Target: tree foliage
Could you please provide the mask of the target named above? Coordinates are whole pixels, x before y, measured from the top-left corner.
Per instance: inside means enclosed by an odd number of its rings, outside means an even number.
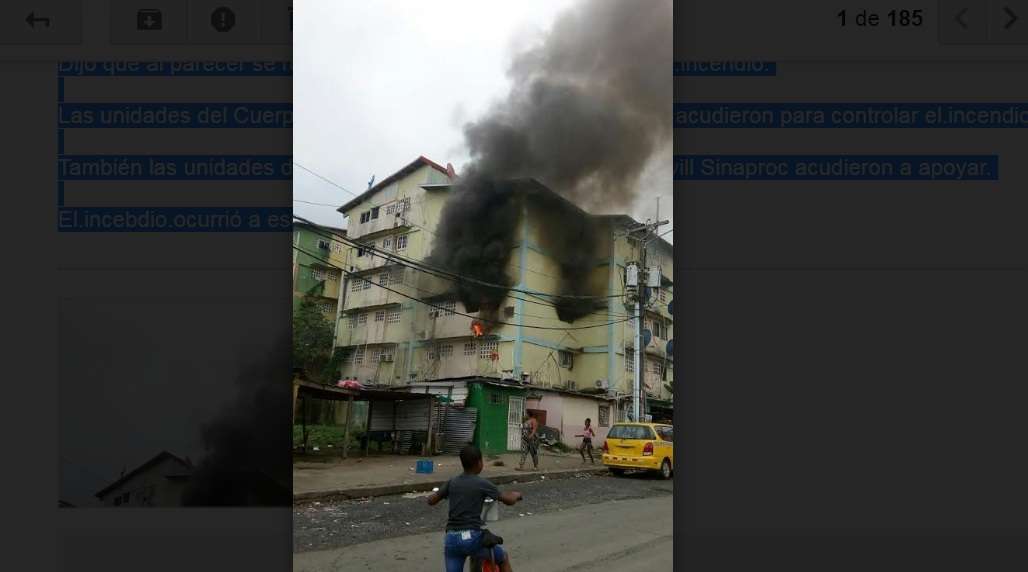
[[[292,351],[294,367],[301,369],[305,378],[322,383],[330,383],[335,381],[341,360],[341,352],[334,351],[333,326],[316,304],[316,299],[309,292],[303,299],[293,315],[292,327],[293,331]]]

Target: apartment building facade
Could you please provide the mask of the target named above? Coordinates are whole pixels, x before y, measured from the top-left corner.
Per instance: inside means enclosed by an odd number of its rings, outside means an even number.
[[[318,228],[305,223],[293,222],[292,287],[293,310],[296,311],[304,297],[309,294],[315,297],[319,306],[328,321],[335,323],[339,308],[340,291],[343,279],[342,265],[346,258],[347,246],[334,235],[346,236],[346,230],[335,228]]]
[[[421,157],[338,209],[347,219],[348,238],[360,245],[344,249],[342,266],[350,273],[343,281],[345,292],[340,308],[336,345],[346,350],[342,376],[368,383],[393,385],[474,376],[521,381],[531,386],[630,394],[634,375],[635,326],[623,297],[625,264],[641,259],[641,246],[627,236],[624,230],[638,224],[627,216],[594,216],[599,238],[594,246],[595,260],[588,273],[589,291],[596,293],[597,309],[570,323],[560,320],[547,294],[559,293],[561,272],[550,234],[552,220],[537,202],[525,199],[508,271],[514,285],[499,312],[499,324],[480,335],[472,328],[477,313],[468,312],[452,293],[453,280],[432,275],[381,252],[424,263],[430,253],[444,205],[456,176],[452,170]],[[673,246],[659,238],[648,245],[648,265],[661,268],[663,285],[654,292],[642,326],[653,333],[645,352],[643,380],[649,397],[670,399],[666,386],[673,380],[673,363],[665,348],[673,335],[673,321],[667,307],[673,293]],[[534,180],[517,182],[526,192],[558,196]],[[579,210],[575,216],[590,216]]]

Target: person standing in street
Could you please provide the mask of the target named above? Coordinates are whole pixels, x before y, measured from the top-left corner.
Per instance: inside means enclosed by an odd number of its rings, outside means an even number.
[[[525,416],[521,429],[521,440],[522,448],[521,457],[518,470],[522,470],[525,464],[526,456],[531,455],[533,463],[534,470],[538,470],[538,448],[537,441],[538,423],[531,413]]]
[[[591,418],[586,418],[584,422],[584,426],[582,434],[577,436],[583,438],[579,450],[584,464],[585,460],[586,452],[588,452],[590,462],[594,464],[592,439],[595,437],[595,432],[591,425]]]

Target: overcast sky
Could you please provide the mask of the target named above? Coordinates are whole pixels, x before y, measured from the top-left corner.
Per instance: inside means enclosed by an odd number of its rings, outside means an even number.
[[[519,47],[533,44],[547,31],[556,15],[577,0],[521,0],[517,2],[489,2],[462,0],[429,3],[404,0],[378,0],[366,3],[314,0],[298,5],[294,23],[294,160],[357,194],[365,190],[373,174],[378,182],[421,154],[441,164],[453,163],[459,174],[467,159],[461,131],[463,124],[480,116],[491,103],[507,94],[509,84],[505,71]],[[661,218],[671,218],[671,153],[669,148],[640,183],[649,199],[636,206],[634,214],[639,220],[654,216],[656,194],[661,194]],[[294,199],[340,206],[353,196],[300,169],[294,171]],[[294,202],[295,213],[324,224],[342,226],[342,216],[332,208]]]

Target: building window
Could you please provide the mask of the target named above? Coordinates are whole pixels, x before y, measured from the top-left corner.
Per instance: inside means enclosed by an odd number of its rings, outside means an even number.
[[[392,347],[381,348],[378,360],[380,362],[393,362],[393,354]]]
[[[484,341],[479,343],[479,358],[488,358],[493,359],[497,357],[498,345],[498,341]]]
[[[362,247],[358,247],[356,257],[361,257],[365,256],[366,250]]]
[[[387,215],[396,213],[397,203],[392,203],[388,205],[387,205],[385,209],[385,214]]]
[[[608,427],[610,423],[610,407],[608,406],[600,405],[598,412],[598,426],[603,427]]]
[[[464,344],[464,356],[471,356],[475,355],[476,351],[476,346],[474,342],[468,342]]]
[[[572,352],[560,350],[559,353],[559,359],[560,367],[571,369],[572,368],[573,362],[573,356]]]
[[[411,197],[406,197],[397,202],[397,212],[405,212],[411,209]]]
[[[488,394],[488,402],[492,405],[502,405],[502,397],[500,393],[496,391],[489,391]]]
[[[331,251],[335,253],[342,253],[343,251],[343,245],[337,242],[332,242],[331,245]]]
[[[390,282],[390,274],[388,273],[384,273],[379,276],[379,284],[382,286],[389,286]]]
[[[395,251],[401,251],[406,249],[408,242],[408,235],[404,234],[403,235],[399,235],[395,237]]]
[[[387,317],[387,323],[394,324],[400,322],[400,310],[389,310]]]
[[[334,313],[335,306],[330,303],[326,302],[319,304],[319,307],[322,312],[327,314]]]
[[[392,250],[393,246],[393,238],[391,237],[387,237],[383,239],[382,245],[382,249],[386,251]]]
[[[367,323],[367,313],[361,313],[359,314],[358,318],[358,322],[361,326]]]
[[[370,211],[366,211],[360,215],[360,223],[362,224],[367,222],[370,221]]]
[[[324,239],[318,239],[317,244],[318,249],[328,250],[330,247],[329,241]]]
[[[375,312],[374,321],[377,322],[381,322],[385,320],[385,312],[384,310],[380,310]]]
[[[370,220],[374,220],[378,218],[379,216],[379,207],[375,207],[371,209],[370,214]]]
[[[445,344],[439,347],[439,353],[440,357],[447,358],[451,357],[453,354],[453,344]]]
[[[635,361],[634,350],[626,347],[625,352],[625,370],[628,372],[635,372]]]
[[[349,327],[351,329],[353,329],[357,327],[357,315],[350,315],[348,319]]]
[[[354,279],[354,280],[351,285],[351,292],[357,292],[363,289],[361,284],[362,280],[358,278],[359,279]]]

